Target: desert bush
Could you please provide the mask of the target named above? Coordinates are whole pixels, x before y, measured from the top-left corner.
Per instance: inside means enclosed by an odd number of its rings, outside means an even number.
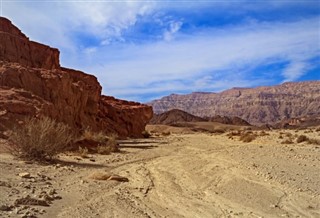
[[[100,143],[104,143],[108,141],[108,137],[102,132],[94,132],[87,128],[84,132],[81,137],[81,140],[85,139],[87,140],[94,141]]]
[[[168,136],[172,133],[168,131],[160,133],[163,135],[161,136]]]
[[[88,158],[88,152],[89,154],[88,148],[84,147],[85,148],[79,147],[79,151],[78,151],[80,156],[83,158]]]
[[[214,128],[211,132],[213,133],[222,134],[226,132],[226,130],[222,128]]]
[[[281,135],[280,134],[278,138],[280,139],[283,139],[283,136]]]
[[[286,137],[292,137],[292,133],[288,132],[286,134],[285,132]]]
[[[267,136],[271,134],[264,132],[266,131],[261,131],[260,134],[260,136]]]
[[[85,144],[81,147],[79,147],[79,151],[84,151],[83,149],[87,149],[85,155],[88,153],[97,153],[106,155],[111,153],[112,152],[117,152],[119,151],[119,147],[116,138],[117,140],[117,134],[111,134],[107,135],[102,132],[94,132],[88,129],[86,129],[80,138],[79,141],[86,142],[88,142],[88,145]],[[95,146],[90,146],[89,142],[93,142],[91,144],[95,144]],[[91,147],[90,150],[85,147],[87,146]],[[80,152],[80,156],[81,156],[81,152]]]
[[[74,135],[71,130],[68,126],[62,123],[58,123],[54,120],[47,117],[43,117],[38,119],[34,118],[30,118],[25,120],[24,124],[20,126],[13,129],[12,133],[9,138],[10,143],[13,145],[9,148],[12,154],[21,158],[26,159],[43,161],[41,160],[51,159],[58,154],[67,150],[69,145],[74,139]]]
[[[320,127],[319,127],[315,129],[316,132],[320,132]]]
[[[240,141],[242,141],[247,143],[252,141],[256,139],[257,135],[252,133],[251,131],[249,132],[247,132],[241,135],[240,137]]]
[[[310,144],[320,145],[320,140],[317,139],[313,139],[309,138],[308,141],[309,145]]]
[[[142,130],[142,136],[145,138],[149,138],[151,135],[148,131],[144,130],[143,132]]]
[[[307,136],[303,135],[302,135],[298,136],[298,137],[296,141],[298,143],[305,142],[303,141],[308,141],[309,140]]]

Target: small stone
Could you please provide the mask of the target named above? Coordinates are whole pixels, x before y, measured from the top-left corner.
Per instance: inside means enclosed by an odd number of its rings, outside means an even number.
[[[21,173],[17,174],[22,178],[30,178],[30,173],[26,172]]]

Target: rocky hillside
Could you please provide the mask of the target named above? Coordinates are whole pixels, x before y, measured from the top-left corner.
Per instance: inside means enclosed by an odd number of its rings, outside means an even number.
[[[179,109],[200,117],[211,117],[218,115],[231,117],[236,116],[245,120],[252,124],[256,124],[275,123],[288,118],[313,116],[320,114],[320,81],[309,81],[307,82],[290,82],[275,86],[252,88],[235,88],[218,93],[195,93],[184,95],[173,94],[151,102],[148,104],[152,106],[155,113],[161,113],[173,109]]]
[[[51,48],[45,45],[30,41],[24,34],[7,19],[0,17],[0,133],[5,131],[23,122],[24,118],[30,116],[39,116],[44,115],[65,123],[78,130],[82,130],[88,127],[95,131],[114,132],[123,137],[139,137],[144,129],[146,124],[151,118],[153,113],[151,107],[143,104],[121,100],[101,95],[101,87],[96,77],[82,72],[61,67],[59,61],[59,49]]]
[[[195,116],[181,110],[175,109],[168,111],[161,114],[155,114],[151,120],[150,119],[150,124],[163,124],[168,125],[177,123],[182,122],[196,122],[207,121],[207,120],[200,117]]]

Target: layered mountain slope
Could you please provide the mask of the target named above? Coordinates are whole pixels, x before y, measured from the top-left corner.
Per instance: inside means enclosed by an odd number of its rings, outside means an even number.
[[[130,136],[135,137],[140,136],[146,124],[151,118],[153,113],[151,107],[134,102],[130,102],[101,95],[101,87],[96,77],[79,71],[60,67],[58,50],[29,40],[24,34],[7,19],[0,17],[0,133],[21,123],[25,117],[34,116],[40,116],[44,115],[65,123],[74,128],[80,131],[86,128],[90,128],[95,131],[114,132],[123,137]]]
[[[212,117],[216,115],[228,116],[229,117],[237,116],[253,124],[275,123],[287,118],[312,116],[320,114],[320,81],[308,81],[306,82],[290,82],[275,86],[252,88],[235,88],[219,93],[195,93],[184,95],[179,95],[173,94],[151,102],[148,104],[152,106],[155,113],[161,113],[173,109],[179,109],[200,117]]]

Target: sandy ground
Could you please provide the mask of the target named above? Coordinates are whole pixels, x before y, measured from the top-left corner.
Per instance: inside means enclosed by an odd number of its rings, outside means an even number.
[[[89,158],[83,158],[76,156],[62,155],[59,163],[52,165],[42,165],[16,160],[8,154],[0,154],[0,170],[1,174],[0,183],[0,217],[32,217],[32,213],[37,217],[55,217],[66,218],[80,217],[188,217],[192,218],[221,217],[320,217],[320,145],[303,143],[281,144],[284,139],[279,139],[279,131],[273,131],[264,136],[260,136],[252,142],[248,143],[240,142],[235,136],[232,140],[225,134],[210,134],[206,133],[186,134],[172,134],[168,136],[137,140],[121,141],[121,148],[122,152],[109,155],[93,155]],[[90,175],[97,173],[110,173],[128,178],[129,182],[122,182],[110,180],[104,181],[91,179]],[[33,199],[46,199],[50,206],[24,206],[21,199],[29,195]],[[306,133],[302,130],[298,132],[286,130],[283,133],[304,134],[310,137],[320,139],[320,132],[312,132]],[[22,178],[24,172],[30,174]]]

